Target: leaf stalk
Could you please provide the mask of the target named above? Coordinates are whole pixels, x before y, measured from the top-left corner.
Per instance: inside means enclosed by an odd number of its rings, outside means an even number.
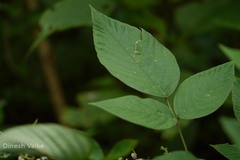
[[[176,126],[178,130],[182,143],[185,151],[188,152],[188,149],[183,135],[180,124],[179,123],[179,119],[174,110],[173,109],[173,108],[170,103],[168,97],[166,97],[165,100],[166,103],[169,108],[173,114],[173,115],[176,119],[177,121]]]

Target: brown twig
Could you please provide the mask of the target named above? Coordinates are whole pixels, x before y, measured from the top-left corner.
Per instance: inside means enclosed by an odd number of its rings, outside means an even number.
[[[45,75],[47,84],[50,91],[50,96],[51,94],[52,101],[55,107],[56,115],[59,121],[60,123],[61,121],[61,117],[62,113],[64,110],[66,105],[65,100],[58,76],[54,63],[53,56],[53,52],[52,54],[50,42],[46,39],[39,44],[38,49],[39,56],[42,64],[43,71]]]
[[[48,87],[50,92],[50,96],[52,100],[54,107],[56,116],[58,119],[59,123],[63,123],[62,120],[62,112],[65,110],[66,104],[62,88],[60,82],[59,78],[55,65],[53,55],[54,55],[52,50],[51,47],[50,41],[48,39],[44,39],[38,46],[38,50],[39,56],[42,66],[43,71],[45,75],[46,81]],[[27,6],[30,11],[34,11],[38,9],[39,7],[39,1],[37,0],[27,0],[26,3]],[[36,31],[37,35],[39,34],[39,30],[37,28]]]

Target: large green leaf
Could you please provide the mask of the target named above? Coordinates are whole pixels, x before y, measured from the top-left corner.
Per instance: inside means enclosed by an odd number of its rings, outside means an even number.
[[[224,130],[225,131],[232,142],[233,143],[240,145],[240,141],[239,137],[240,133],[240,125],[239,121],[238,121],[234,118],[224,117],[223,116],[220,120],[222,126]]]
[[[218,109],[224,102],[228,96],[232,88],[234,79],[234,65],[230,62],[214,67],[210,69],[196,74],[190,77],[183,82],[179,87],[174,98],[174,109],[178,117],[184,119],[192,119],[202,117],[212,113]]]
[[[0,152],[5,154],[5,152],[10,153],[16,154],[25,153],[38,154],[47,156],[52,159],[65,160],[67,159],[72,160],[84,160],[88,158],[94,156],[91,152],[95,152],[99,155],[101,155],[98,147],[94,144],[92,139],[89,138],[82,132],[61,126],[54,124],[38,124],[36,125],[27,125],[11,128],[3,132],[0,136]]]
[[[240,49],[229,48],[229,47],[222,45],[220,45],[220,48],[225,55],[231,60],[235,63],[238,68],[239,70],[240,68]]]
[[[168,97],[175,89],[178,83],[180,74],[179,68],[175,58],[169,50],[162,45],[149,33],[142,29],[139,29],[124,23],[119,22],[104,15],[99,12],[91,7],[92,13],[94,42],[98,57],[100,61],[108,70],[111,74],[119,79],[126,84],[135,89],[142,92],[153,95],[163,97]]]
[[[237,119],[240,121],[240,78],[236,78],[236,80],[235,80],[233,89],[232,93],[232,97],[233,105],[234,113]]]
[[[239,160],[240,154],[240,147],[236,145],[224,144],[219,144],[215,145],[210,145],[220,153],[230,160]]]
[[[153,160],[199,160],[189,152],[181,151],[173,151],[175,152],[171,152],[167,154],[153,158]]]
[[[121,157],[125,156],[131,152],[136,146],[137,145],[137,141],[132,139],[126,139],[124,140],[123,140],[114,145],[110,152],[109,153],[104,159],[105,160],[116,160]]]
[[[117,116],[130,122],[150,128],[155,129],[166,129],[171,127],[176,124],[176,119],[175,119],[170,111],[165,104],[161,103],[156,100],[148,98],[144,99],[134,96],[126,96],[118,98],[112,99],[111,99],[98,102],[92,103],[91,104],[103,109]]]

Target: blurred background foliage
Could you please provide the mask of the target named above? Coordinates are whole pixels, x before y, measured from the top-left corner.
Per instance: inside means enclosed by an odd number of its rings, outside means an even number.
[[[1,32],[0,47],[0,119],[1,129],[12,126],[28,123],[33,123],[37,118],[39,122],[55,122],[80,129],[90,133],[106,151],[116,142],[125,138],[139,139],[139,145],[135,151],[142,157],[147,157],[163,153],[159,146],[166,146],[171,151],[182,148],[177,132],[174,128],[164,131],[155,131],[131,124],[87,104],[91,102],[130,94],[147,97],[126,86],[111,76],[99,62],[96,55],[93,44],[90,10],[88,4],[92,5],[102,12],[113,18],[146,30],[150,32],[163,44],[173,52],[177,59],[181,70],[181,79],[203,70],[228,61],[226,57],[219,48],[220,43],[232,48],[240,48],[240,0],[234,0],[112,0],[26,0],[22,1],[12,0],[1,0],[0,5],[0,12],[1,16],[0,25]],[[224,159],[208,145],[230,141],[223,131],[219,119],[222,115],[233,116],[231,100],[228,100],[223,107],[213,114],[199,120],[190,121],[183,121],[183,131],[190,149],[197,156],[208,159]]]

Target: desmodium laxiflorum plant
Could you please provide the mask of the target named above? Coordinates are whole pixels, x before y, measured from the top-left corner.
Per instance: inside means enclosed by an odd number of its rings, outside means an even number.
[[[214,67],[191,76],[179,84],[180,70],[177,62],[173,54],[161,44],[149,33],[143,29],[137,28],[110,18],[104,15],[91,7],[93,26],[93,32],[95,48],[100,61],[112,75],[120,80],[127,85],[141,92],[149,95],[164,98],[165,104],[153,98],[142,98],[132,95],[91,103],[91,104],[103,109],[125,120],[149,128],[159,130],[167,129],[176,126],[183,144],[184,150],[188,151],[187,145],[184,139],[179,122],[180,119],[190,120],[206,116],[217,110],[225,101],[232,89],[234,78],[234,64],[230,62]],[[173,102],[169,101],[171,96],[173,96]],[[175,92],[175,95],[171,94]]]

